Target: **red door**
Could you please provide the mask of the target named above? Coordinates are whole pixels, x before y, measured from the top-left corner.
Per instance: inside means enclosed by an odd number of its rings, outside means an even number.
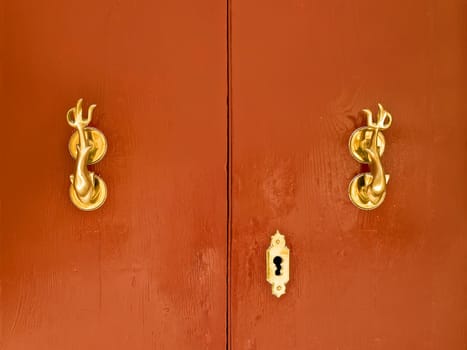
[[[3,165],[1,176],[1,244],[0,248],[1,320],[0,348],[9,350],[70,349],[219,349],[225,346],[226,314],[226,86],[226,4],[215,1],[43,1],[2,1],[1,46],[2,76],[1,106]],[[108,199],[101,208],[92,212],[83,212],[74,207],[68,197],[69,177],[75,165],[66,148],[72,131],[64,115],[83,96],[86,110],[91,103],[97,104],[92,123],[105,134],[109,145],[107,155],[93,168],[107,183]]]
[[[461,1],[281,1],[108,1],[48,1],[4,0],[0,5],[0,91],[3,161],[0,196],[0,350],[158,349],[308,350],[313,349],[464,350],[467,346],[467,249],[466,120],[465,3]],[[75,163],[66,149],[72,131],[64,115],[83,96],[85,105],[98,104],[91,124],[105,134],[109,147],[103,160],[91,167],[107,184],[108,197],[101,209],[83,213],[71,203],[68,192]],[[348,184],[354,176],[366,170],[348,152],[348,138],[354,130],[366,124],[359,111],[367,107],[374,111],[380,101],[393,116],[392,127],[385,131],[384,169],[391,175],[384,204],[371,212],[357,209],[348,199]],[[290,277],[286,294],[277,299],[266,281],[265,253],[277,228],[284,234],[290,249]]]
[[[233,0],[232,5],[231,85],[232,125],[232,217],[230,327],[231,349],[399,349],[465,349],[467,345],[467,233],[466,131],[467,126],[466,29],[467,10],[465,1],[259,1]],[[348,139],[353,131],[365,123],[358,113],[363,108],[375,109],[379,101],[393,114],[392,127],[385,131],[386,149],[382,160],[390,178],[385,201],[379,208],[367,212],[356,208],[349,200],[347,190],[350,180],[362,170],[348,151]],[[277,228],[285,235],[290,251],[291,272],[286,294],[279,299],[271,295],[271,286],[265,282],[264,252]]]

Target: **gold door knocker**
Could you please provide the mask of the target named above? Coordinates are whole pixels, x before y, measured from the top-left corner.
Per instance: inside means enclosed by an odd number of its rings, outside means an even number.
[[[370,210],[377,208],[384,201],[386,194],[386,187],[390,176],[384,172],[381,160],[385,147],[385,138],[381,131],[390,127],[392,122],[392,117],[390,113],[385,110],[381,104],[378,104],[379,110],[376,117],[376,122],[373,121],[372,111],[365,109],[362,112],[367,116],[367,126],[356,129],[352,134],[349,140],[349,150],[354,159],[361,163],[369,164],[370,172],[359,174],[353,178],[349,186],[349,196],[352,203],[361,209]]]
[[[91,105],[88,110],[87,118],[83,120],[82,109],[83,99],[79,99],[76,106],[67,112],[67,118],[68,124],[77,130],[72,135],[69,141],[68,148],[71,155],[77,161],[74,174],[70,175],[71,185],[69,191],[71,200],[75,206],[82,210],[89,211],[97,209],[105,202],[107,195],[107,190],[105,182],[93,172],[88,170],[88,165],[94,164],[100,161],[105,155],[107,148],[107,142],[105,137],[102,132],[94,128],[88,126],[91,121],[93,112],[97,105]]]
[[[271,238],[271,243],[266,253],[266,280],[271,284],[272,294],[278,298],[286,293],[286,285],[289,280],[290,252],[286,244],[285,236],[283,235],[277,230],[275,234]]]

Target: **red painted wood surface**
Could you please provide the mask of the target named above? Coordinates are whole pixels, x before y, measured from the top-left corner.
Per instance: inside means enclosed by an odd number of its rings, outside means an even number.
[[[2,134],[0,265],[0,349],[224,349],[226,340],[226,201],[230,198],[231,218],[229,309],[229,349],[466,349],[467,308],[466,125],[465,1],[448,1],[319,1],[232,1],[230,43],[230,146],[231,196],[227,198],[226,178],[227,15],[225,2],[199,1],[51,1],[44,3],[19,0],[0,3],[0,95]],[[65,121],[65,113],[81,97],[98,105],[93,124],[104,132],[109,142],[109,153],[95,168],[108,184],[109,197],[103,208],[91,213],[79,212],[68,199],[68,176],[74,167],[65,147],[72,131]],[[348,136],[363,123],[357,112],[364,107],[374,107],[381,101],[394,116],[394,125],[386,132],[387,148],[382,161],[391,178],[385,203],[374,212],[359,211],[347,200],[347,183],[361,169],[347,151]],[[278,228],[286,235],[291,252],[291,278],[286,295],[279,300],[272,296],[265,280],[264,255],[272,233]]]
[[[221,349],[225,347],[226,205],[226,4],[213,0],[189,1],[179,0],[137,1],[48,1],[6,0],[1,2],[1,109],[2,137],[0,283],[0,348],[5,350],[160,349]],[[72,131],[65,121],[65,112],[82,96],[87,104],[97,103],[93,124],[104,132],[109,142],[109,152],[95,168],[108,185],[109,196],[103,208],[85,214],[74,207],[68,197],[69,178],[75,165],[68,153],[67,143]]]
[[[460,0],[409,1],[391,0],[321,1],[233,0],[231,24],[232,218],[230,332],[231,350],[293,349],[346,350],[379,349],[397,350],[446,349],[465,349],[467,345],[467,188],[466,173],[467,89],[466,32],[467,3]],[[375,211],[365,212],[354,207],[347,197],[347,185],[361,167],[349,154],[347,143],[352,130],[364,124],[358,113],[364,107],[374,108],[381,101],[394,116],[393,126],[385,132],[387,147],[382,161],[391,177],[385,203]],[[286,295],[279,300],[273,297],[265,278],[264,254],[277,227],[285,234],[291,251],[291,276]]]

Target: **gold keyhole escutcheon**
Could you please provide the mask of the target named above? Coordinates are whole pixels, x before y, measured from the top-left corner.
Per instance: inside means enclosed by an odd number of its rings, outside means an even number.
[[[271,285],[272,296],[273,295],[279,298],[286,293],[286,285],[289,281],[290,251],[286,244],[285,236],[283,235],[277,230],[275,234],[271,238],[270,246],[266,252],[266,279]]]

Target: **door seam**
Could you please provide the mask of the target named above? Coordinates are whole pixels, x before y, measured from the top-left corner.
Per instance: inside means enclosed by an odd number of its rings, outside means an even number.
[[[231,0],[226,0],[226,63],[227,95],[226,107],[227,137],[227,156],[226,173],[227,201],[226,205],[227,213],[226,236],[226,306],[226,350],[231,349],[231,258],[232,236],[232,103],[231,64],[232,60],[231,49]]]

